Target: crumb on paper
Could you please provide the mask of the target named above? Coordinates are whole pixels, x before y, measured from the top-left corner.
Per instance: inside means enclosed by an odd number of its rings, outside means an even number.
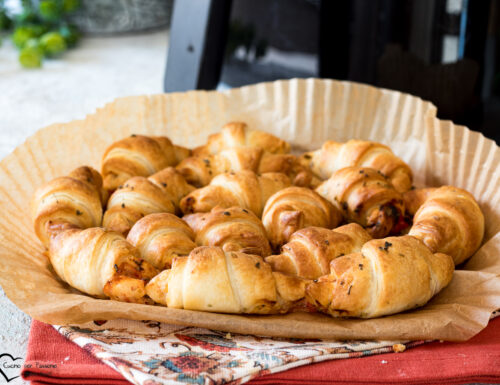
[[[386,360],[382,360],[381,363],[383,364],[387,364],[387,361]]]
[[[227,333],[225,337],[227,339],[232,339],[231,333]]]
[[[392,346],[394,352],[399,353],[404,352],[406,350],[406,346],[403,344],[396,344]]]
[[[64,359],[64,361],[68,361],[70,358],[70,356],[66,356]]]

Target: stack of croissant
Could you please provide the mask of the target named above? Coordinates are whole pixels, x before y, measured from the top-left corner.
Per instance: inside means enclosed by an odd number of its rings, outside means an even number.
[[[245,123],[234,122],[225,125],[219,133],[211,135],[205,145],[191,150],[173,144],[168,138],[134,135],[114,143],[103,153],[101,173],[88,166],[81,167],[40,187],[35,194],[32,207],[36,235],[47,248],[51,264],[61,279],[82,292],[96,297],[137,303],[160,304],[174,308],[227,313],[268,314],[296,311],[321,312],[337,317],[369,318],[392,314],[423,305],[450,283],[455,267],[474,254],[481,244],[484,231],[484,217],[474,197],[468,192],[456,187],[413,189],[412,170],[385,145],[369,141],[353,140],[343,143],[328,141],[320,149],[297,156],[291,154],[288,143],[268,133],[249,129]]]

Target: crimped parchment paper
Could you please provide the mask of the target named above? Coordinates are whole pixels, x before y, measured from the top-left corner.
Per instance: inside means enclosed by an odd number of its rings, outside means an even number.
[[[436,119],[436,108],[430,103],[409,95],[354,83],[315,79],[295,80],[254,85],[224,92],[194,92],[121,98],[109,104],[83,120],[49,126],[40,130],[0,163],[0,282],[8,297],[21,309],[34,318],[51,324],[66,324],[117,318],[147,319],[241,333],[284,337],[350,339],[419,339],[466,340],[485,327],[493,310],[500,308],[500,149],[494,142],[466,128]],[[401,314],[370,320],[341,320],[318,314],[297,313],[281,316],[244,316],[207,313],[95,299],[70,288],[55,275],[32,228],[30,212],[30,200],[36,187],[56,176],[65,175],[75,167],[86,164],[100,169],[100,158],[105,148],[114,141],[133,134],[167,135],[176,143],[191,147],[204,143],[208,134],[219,130],[223,124],[232,120],[246,121],[252,128],[271,132],[289,141],[299,149],[315,149],[328,139],[343,141],[353,138],[373,140],[388,144],[394,152],[411,165],[417,186],[450,184],[469,190],[479,202],[486,218],[486,233],[484,245],[469,261],[462,270],[456,271],[451,284],[423,308]]]

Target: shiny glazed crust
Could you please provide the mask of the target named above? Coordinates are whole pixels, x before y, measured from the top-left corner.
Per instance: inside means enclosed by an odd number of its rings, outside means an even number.
[[[274,273],[268,264],[263,261],[261,257],[237,252],[224,252],[220,247],[210,247],[202,246],[193,250],[188,257],[175,258],[171,269],[163,272],[149,283],[146,288],[148,294],[157,302],[174,308],[226,313],[268,314],[288,312],[296,302],[304,298],[304,290],[308,281],[295,277],[284,276],[280,273]]]
[[[273,194],[268,200],[263,211],[262,220],[271,244],[275,247],[284,244],[294,232],[306,227],[315,226],[327,228],[335,228],[342,220],[342,212],[334,206],[327,200],[314,191],[304,187],[288,187]]]
[[[321,311],[329,314],[334,317],[350,317],[373,318],[396,313],[424,305],[451,281],[454,269],[453,259],[449,256],[439,253],[434,254],[419,240],[411,236],[402,236],[368,241],[363,247],[360,253],[354,253],[334,259],[330,264],[331,272],[308,285],[306,292],[307,299]]]
[[[149,214],[162,212],[173,213],[179,212],[179,200],[190,192],[194,190],[174,168],[169,167],[147,178],[143,177],[134,177],[126,181],[124,185],[118,186],[117,190],[110,196],[104,216],[103,221],[103,226],[108,229],[122,234],[126,236],[134,224],[141,218]]]
[[[134,224],[127,236],[127,240],[138,249],[142,258],[158,269],[163,270],[171,267],[172,259],[178,256],[187,256],[196,246],[194,239],[195,235],[189,226],[183,220],[172,214],[166,213],[156,213],[145,216]]]
[[[208,185],[213,178],[219,174],[231,172],[239,172],[245,170],[249,170],[260,174],[270,172],[280,172],[289,176],[293,184],[299,186],[315,186],[319,184],[319,179],[315,178],[311,171],[300,164],[297,157],[291,154],[276,154],[265,152],[262,149],[253,147],[232,147],[234,148],[225,149],[213,155],[193,156],[185,159],[178,164],[176,168],[185,178],[187,182],[197,187],[202,187]]]
[[[302,164],[310,168],[316,176],[322,179],[327,179],[336,171],[345,167],[356,166],[372,168],[379,171],[384,174],[399,192],[404,192],[410,190],[413,178],[411,168],[399,158],[395,156],[390,148],[382,144],[370,141],[356,140],[350,140],[345,143],[341,143],[333,141],[328,141],[324,143],[321,149],[303,154],[300,159]]]
[[[183,218],[189,225],[196,234],[196,243],[200,246],[220,246],[225,252],[236,251],[258,255],[264,257],[271,254],[270,246],[262,223],[256,215],[247,209],[236,207],[226,208],[216,207],[208,213],[203,213],[189,214]]]
[[[156,275],[158,271],[148,263],[140,258],[138,250],[129,243],[119,234],[107,231],[101,228],[89,228],[84,230],[78,229],[70,229],[60,233],[51,239],[49,250],[49,255],[51,263],[59,277],[73,287],[85,293],[103,298],[109,298],[127,302],[146,303],[151,302],[145,295],[145,281]]]
[[[36,235],[45,246],[49,244],[50,238],[69,225],[80,228],[96,227],[101,225],[103,211],[102,207],[107,195],[102,188],[102,179],[99,173],[91,167],[84,166],[76,169],[66,176],[53,179],[36,190],[32,203],[32,215]]]
[[[408,233],[420,239],[433,252],[445,253],[453,257],[455,264],[460,264],[474,254],[481,244],[484,234],[484,217],[479,206],[472,195],[463,189],[450,186],[443,186],[439,188],[409,191],[405,196],[405,200],[413,209],[418,208],[413,218],[413,225]]]
[[[372,237],[379,238],[386,236],[397,226],[404,215],[404,205],[402,195],[398,192],[394,188],[386,178],[374,169],[358,167],[347,167],[337,171],[326,181],[319,186],[316,191],[343,212],[345,219],[349,222],[355,222],[365,227]]]
[[[212,155],[216,154],[225,149],[236,147],[250,147],[259,148],[267,152],[281,154],[290,152],[290,145],[285,141],[271,134],[262,131],[254,130],[249,130],[247,124],[242,122],[230,122],[225,125],[220,132],[209,136],[205,145],[193,149],[193,155],[199,156]]]
[[[217,206],[225,208],[236,206],[250,210],[260,218],[265,204],[271,195],[280,190],[290,185],[290,180],[285,174],[277,173],[266,173],[259,176],[251,171],[245,170],[237,173],[226,173],[218,175],[211,181],[209,185],[194,191],[189,194],[181,200],[180,207],[184,214],[200,212],[207,212]]]
[[[174,166],[186,157],[190,155],[190,151],[182,147],[176,146],[166,137],[153,137],[138,135],[133,135],[129,137],[115,142],[108,147],[104,153],[102,159],[102,172],[105,190],[113,191],[132,177],[137,176],[147,177],[169,166]]]
[[[330,273],[330,262],[334,259],[350,253],[359,252],[364,244],[371,239],[370,235],[358,224],[352,223],[337,228],[333,230],[319,227],[308,227],[294,233],[286,244],[282,247],[280,255],[271,255],[265,259],[271,266],[274,271],[279,271],[285,274],[297,276],[309,279],[315,279],[323,275]]]

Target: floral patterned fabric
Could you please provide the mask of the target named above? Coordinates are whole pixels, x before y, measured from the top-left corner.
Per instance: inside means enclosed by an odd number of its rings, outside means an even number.
[[[147,385],[164,384],[240,384],[262,375],[283,371],[299,366],[326,360],[351,358],[396,351],[401,352],[408,348],[423,344],[425,341],[338,341],[271,338],[246,335],[238,335],[199,328],[170,325],[153,321],[114,320],[114,321],[95,321],[82,325],[67,327],[53,326],[63,335],[109,366],[121,373],[126,379],[135,384]]]

